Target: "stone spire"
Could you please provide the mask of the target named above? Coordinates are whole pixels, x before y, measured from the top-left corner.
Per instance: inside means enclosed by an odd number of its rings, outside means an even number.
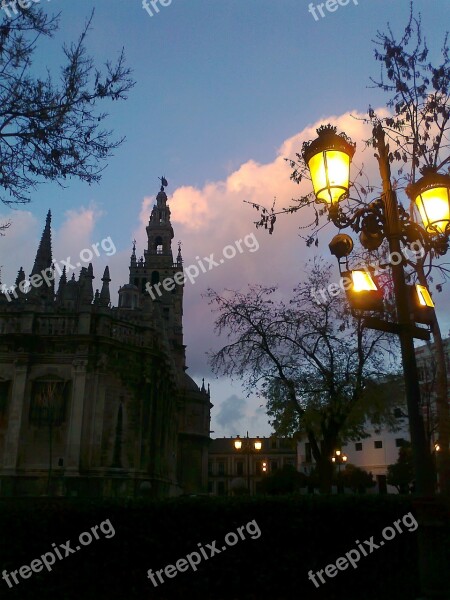
[[[49,209],[46,219],[46,222],[36,256],[31,275],[40,274],[46,269],[50,268],[52,264],[51,230],[51,213]]]
[[[94,277],[92,263],[89,263],[88,268],[82,267],[80,274],[79,280],[80,288],[80,305],[91,305],[94,297],[93,282]]]
[[[178,266],[182,266],[183,262],[181,251],[181,242],[178,242],[178,249],[177,260],[177,264]]]
[[[133,242],[133,246],[131,258],[131,266],[136,266],[136,241],[134,238]]]
[[[109,306],[110,302],[110,295],[109,284],[111,280],[108,266],[106,266],[102,279],[102,287],[100,295],[100,306]]]
[[[15,283],[16,287],[16,291],[19,297],[23,297],[25,293],[24,291],[19,288],[19,286],[26,278],[25,273],[22,267],[20,267]]]
[[[47,300],[53,301],[54,297],[54,271],[52,268],[52,256],[51,233],[51,211],[49,210],[46,218],[46,222],[36,256],[30,278],[34,275],[47,276],[47,280],[50,280],[50,286],[44,281],[41,286],[37,287],[32,286],[29,292],[30,296],[35,296]]]

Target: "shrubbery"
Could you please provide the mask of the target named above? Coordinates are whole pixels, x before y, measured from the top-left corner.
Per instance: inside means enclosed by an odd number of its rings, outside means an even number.
[[[382,529],[411,510],[411,499],[405,496],[315,496],[224,498],[185,498],[160,502],[122,502],[51,500],[0,500],[1,568],[9,572],[29,563],[52,549],[51,545],[77,539],[79,534],[109,518],[117,533],[110,539],[100,539],[54,565],[52,572],[40,572],[11,589],[1,580],[5,598],[25,600],[55,597],[65,600],[110,600],[199,598],[212,600],[287,599],[295,597],[309,599],[378,600],[383,597],[412,599],[417,591],[416,533],[404,533],[361,561],[357,569],[346,570],[316,590],[308,578],[308,570],[322,569],[355,546],[355,539],[380,538]],[[147,577],[147,569],[158,570],[197,550],[200,542],[204,545],[216,540],[220,549],[225,535],[255,519],[262,532],[260,539],[239,541],[236,545],[200,564],[197,572],[188,571],[155,588]]]

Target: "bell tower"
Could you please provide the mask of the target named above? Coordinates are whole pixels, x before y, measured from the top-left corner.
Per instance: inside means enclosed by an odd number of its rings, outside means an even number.
[[[174,234],[170,219],[170,209],[167,203],[167,196],[165,192],[165,188],[168,184],[166,179],[162,176],[161,181],[162,185],[156,199],[156,203],[153,207],[148,226],[146,228],[148,243],[147,250],[143,251],[146,265],[159,266],[161,268],[173,266],[173,257],[171,244]]]
[[[179,353],[181,363],[184,367],[184,351],[182,330],[183,298],[184,283],[183,276],[183,261],[181,253],[181,244],[179,244],[177,257],[175,262],[173,257],[172,244],[174,233],[170,219],[171,213],[167,201],[165,190],[168,184],[165,177],[160,177],[161,187],[156,197],[156,203],[153,207],[147,228],[147,247],[144,251],[144,256],[137,259],[136,254],[136,246],[134,242],[130,265],[130,278],[129,283],[137,287],[141,295],[149,295],[151,301],[159,303],[159,310],[171,333],[171,338]]]

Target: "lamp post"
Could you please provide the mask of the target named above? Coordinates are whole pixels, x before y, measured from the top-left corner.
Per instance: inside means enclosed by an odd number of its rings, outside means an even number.
[[[257,452],[261,451],[262,447],[262,442],[259,438],[259,436],[257,436],[255,441],[252,443],[250,439],[247,430],[246,434],[246,438],[242,440],[238,434],[234,442],[234,448],[239,452],[243,452],[246,456],[247,483],[249,494],[251,494],[250,481],[250,456],[253,452]]]
[[[338,493],[342,493],[342,486],[339,480],[340,473],[341,469],[341,465],[346,463],[348,459],[347,455],[346,455],[339,450],[335,450],[334,454],[331,458],[332,463],[338,465],[338,480],[337,489]]]
[[[378,123],[372,131],[383,189],[382,196],[363,208],[358,208],[350,217],[341,210],[339,203],[349,197],[350,179],[350,164],[356,147],[345,134],[337,135],[335,126],[323,126],[317,130],[318,138],[303,145],[303,157],[309,169],[317,201],[326,203],[329,207],[329,217],[339,228],[350,227],[360,235],[361,244],[368,250],[378,249],[384,238],[388,240],[390,255],[401,256],[401,242],[406,244],[412,241],[420,240],[437,254],[442,255],[447,251],[450,232],[450,177],[427,170],[419,181],[407,188],[407,194],[415,202],[423,222],[424,229],[413,222],[406,211],[399,204],[391,182],[389,151],[382,126]],[[394,333],[399,336],[401,351],[416,483],[417,495],[423,499],[433,498],[435,491],[435,483],[432,457],[425,433],[423,418],[420,409],[420,388],[413,341],[415,337],[430,339],[411,321],[411,303],[410,290],[406,283],[402,258],[399,262],[391,261],[391,265],[397,322],[392,324],[372,317],[365,319],[366,326]],[[430,535],[423,533],[421,547],[421,562],[424,587],[436,592],[433,597],[446,598],[448,593],[438,568],[424,553],[434,546],[430,543]],[[361,310],[381,310],[380,297],[376,298],[377,288],[367,281],[359,291],[364,293],[368,304],[355,307]],[[340,234],[329,246],[339,260],[351,252],[353,245],[350,237]],[[352,283],[354,295],[358,294],[354,278]],[[441,568],[445,561],[442,554]],[[437,592],[435,585],[441,586]]]
[[[338,466],[338,471],[340,474],[340,471],[341,465],[346,463],[348,459],[348,457],[339,450],[335,450],[334,454],[331,459],[333,463],[337,464]]]

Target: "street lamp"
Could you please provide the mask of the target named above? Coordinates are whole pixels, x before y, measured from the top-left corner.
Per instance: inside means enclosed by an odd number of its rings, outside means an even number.
[[[319,137],[304,148],[304,158],[310,171],[316,197],[319,202],[323,202],[332,206],[348,196],[350,176],[350,164],[356,147],[345,134],[337,135],[334,127],[328,125],[320,127],[317,131]]]
[[[345,464],[346,463],[348,459],[347,455],[343,454],[340,450],[335,450],[334,454],[331,458],[332,462],[338,465],[338,469],[340,473],[340,468],[341,464]]]
[[[262,448],[262,442],[258,435],[253,443],[253,445],[249,438],[248,431],[247,431],[245,440],[243,440],[237,435],[234,441],[234,448],[239,452],[243,452],[246,456],[247,480],[247,487],[250,495],[251,492],[250,487],[250,455],[254,452],[259,452]]]
[[[332,463],[338,465],[338,493],[342,493],[342,486],[339,480],[341,465],[346,463],[348,459],[347,455],[343,454],[340,450],[335,450],[334,454],[331,458]]]
[[[415,202],[426,230],[429,235],[434,236],[448,235],[450,232],[450,176],[441,174],[432,169],[425,169],[423,177],[415,183],[408,186],[406,192],[410,198]]]
[[[338,188],[337,179],[326,160],[329,149],[328,140],[340,137],[349,145],[341,144],[338,151],[346,155],[345,164],[350,164],[356,147],[344,134],[337,136],[335,127],[328,126],[317,129],[318,139],[303,144],[303,158],[309,169],[317,202],[329,201],[329,219],[340,229],[347,227],[360,234],[361,245],[370,251],[376,249],[384,239],[388,240],[390,256],[400,256],[400,261],[390,261],[396,309],[397,322],[392,323],[371,317],[365,319],[365,326],[398,334],[400,342],[417,492],[421,497],[420,510],[424,518],[421,536],[421,562],[423,581],[426,588],[438,585],[441,598],[447,597],[447,591],[442,581],[443,573],[447,570],[441,559],[442,573],[436,565],[432,575],[432,560],[425,555],[433,546],[431,529],[425,530],[431,521],[425,513],[427,498],[433,498],[435,491],[432,456],[426,437],[420,406],[420,389],[413,338],[429,339],[429,331],[416,327],[411,318],[411,306],[410,287],[406,283],[401,250],[402,246],[418,240],[439,255],[446,254],[450,232],[450,177],[431,170],[423,170],[423,177],[416,183],[409,186],[407,192],[417,207],[423,221],[424,229],[413,221],[408,213],[398,202],[391,180],[389,150],[382,124],[377,124],[372,131],[383,189],[381,196],[369,204],[355,210],[352,215],[345,214],[337,201],[349,197],[350,180],[342,178],[340,184],[340,196],[333,190]],[[352,244],[341,233],[339,240],[334,240],[330,245],[339,260],[350,253]],[[324,189],[323,181],[329,182]],[[426,304],[428,299],[422,296]]]
[[[450,231],[450,177],[427,170],[421,180],[408,187],[408,193],[415,201],[424,222],[425,229],[412,222],[407,212],[399,205],[391,184],[389,154],[384,132],[380,124],[373,131],[383,188],[382,197],[359,209],[349,216],[341,210],[337,200],[349,197],[350,179],[342,176],[338,183],[333,164],[328,159],[328,152],[338,152],[342,164],[350,165],[356,147],[345,134],[337,135],[335,127],[328,125],[317,129],[318,139],[303,144],[303,157],[309,168],[317,202],[329,201],[329,217],[339,228],[350,227],[356,232],[362,234],[361,239],[371,245],[375,238],[378,245],[385,237],[388,241],[390,253],[401,255],[401,239],[406,245],[410,240],[412,231],[440,254],[445,252]],[[414,327],[411,321],[411,301],[410,292],[406,284],[402,260],[397,264],[391,263],[398,323],[388,323],[375,319],[366,319],[366,325],[396,333],[400,336],[410,426],[416,473],[418,495],[434,495],[430,450],[427,445],[420,407],[420,393],[413,339],[424,335],[424,330]],[[366,271],[354,271],[349,273],[352,283],[349,293],[354,308],[362,310],[382,310],[382,300],[379,289]],[[351,251],[351,244],[344,245],[341,240],[340,245],[347,254]],[[426,294],[422,294],[421,298],[428,307],[431,297],[424,298]],[[329,182],[324,188],[323,181]],[[339,195],[333,186],[340,190]]]

